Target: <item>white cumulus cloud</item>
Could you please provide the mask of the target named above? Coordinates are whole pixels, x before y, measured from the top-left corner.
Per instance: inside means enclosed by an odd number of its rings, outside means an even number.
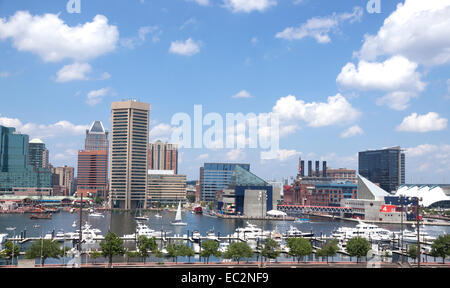
[[[434,112],[430,112],[424,115],[420,115],[416,113],[414,113],[404,119],[402,123],[397,127],[397,131],[410,132],[419,132],[424,133],[434,131],[440,131],[446,129],[448,120],[444,118],[440,118],[439,114]]]
[[[319,43],[327,43],[331,42],[331,37],[330,39],[329,33],[333,31],[338,29],[339,25],[346,21],[352,23],[360,20],[363,14],[363,11],[361,7],[354,7],[353,12],[351,13],[344,13],[338,14],[334,13],[333,15],[326,17],[315,17],[310,19],[305,23],[297,27],[289,27],[285,28],[282,32],[277,33],[275,37],[284,39],[289,40],[298,40],[302,39],[306,37],[311,37],[315,39]]]
[[[172,42],[169,51],[170,53],[175,54],[187,56],[192,56],[200,52],[200,47],[201,43],[195,41],[190,38],[185,41],[178,41]]]
[[[234,13],[249,13],[255,11],[263,12],[272,6],[276,6],[277,4],[277,0],[224,0],[224,7],[230,10]]]
[[[243,90],[241,91],[236,94],[231,97],[233,98],[252,98],[252,95],[248,92],[245,90]]]
[[[340,136],[342,138],[347,138],[358,135],[364,134],[364,131],[357,125],[353,126],[352,126],[345,130]]]
[[[55,81],[60,83],[72,81],[77,80],[88,80],[88,78],[86,74],[90,73],[92,71],[92,67],[87,63],[74,63],[70,65],[66,65],[61,69],[57,72],[57,76]]]
[[[107,87],[108,88],[102,88],[97,90],[93,90],[88,93],[86,99],[86,103],[91,106],[94,106],[102,102],[104,97],[108,95],[111,91],[111,88]]]
[[[277,113],[282,123],[293,121],[302,121],[306,123],[311,127],[321,127],[340,124],[345,124],[353,122],[362,114],[350,104],[345,97],[338,93],[337,95],[328,97],[328,101],[316,103],[317,102],[306,103],[302,100],[298,100],[295,96],[290,95],[279,99],[273,109],[273,113]]]
[[[84,24],[71,27],[64,23],[59,14],[32,15],[27,11],[18,11],[8,19],[0,18],[0,39],[11,39],[13,45],[17,50],[30,52],[39,55],[45,62],[57,62],[66,59],[71,59],[75,61],[84,61],[98,57],[114,50],[119,37],[117,26],[109,25],[107,17],[100,15],[95,16],[92,22],[87,22]]]
[[[375,60],[378,56],[395,55],[402,55],[415,62],[429,66],[446,64],[450,62],[450,1],[446,0],[436,0],[432,1],[416,0],[405,0],[404,3],[399,3],[395,11],[386,19],[376,35],[366,35],[361,49],[357,54],[361,59],[370,60]]]

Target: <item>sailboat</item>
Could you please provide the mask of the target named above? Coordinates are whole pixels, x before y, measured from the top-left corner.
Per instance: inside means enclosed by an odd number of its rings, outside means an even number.
[[[134,219],[137,220],[145,221],[149,221],[149,217],[145,216],[142,216],[142,212],[140,207],[139,209],[139,216],[136,215]]]
[[[181,202],[180,200],[178,207],[175,219],[175,221],[170,223],[173,225],[176,226],[185,226],[188,224],[184,222],[182,222],[181,211]]]

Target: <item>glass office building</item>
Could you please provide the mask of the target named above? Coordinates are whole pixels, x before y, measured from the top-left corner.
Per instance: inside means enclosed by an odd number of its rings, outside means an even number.
[[[200,168],[200,201],[214,202],[216,197],[216,192],[220,191],[228,187],[229,183],[230,184],[233,172],[236,166],[239,166],[248,171],[250,171],[250,164],[226,163],[205,163],[203,167]]]
[[[405,183],[405,155],[400,147],[393,147],[380,150],[374,150],[359,152],[359,174],[374,183],[378,185],[384,190],[390,193],[397,190],[397,188]]]
[[[27,135],[16,133],[15,128],[4,127],[0,125],[0,193],[11,193],[14,188],[51,188],[51,174],[50,170],[39,167],[35,168],[28,164],[29,136]]]

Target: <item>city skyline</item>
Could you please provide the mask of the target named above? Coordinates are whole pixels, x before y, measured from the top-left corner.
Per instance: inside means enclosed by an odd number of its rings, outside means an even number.
[[[83,2],[80,15],[67,13],[64,1],[46,1],[38,4],[3,1],[0,5],[0,54],[4,61],[0,66],[1,101],[0,124],[42,140],[50,152],[50,164],[77,167],[77,153],[83,146],[84,134],[94,120],[101,120],[110,132],[110,103],[132,97],[152,105],[149,142],[160,140],[170,142],[171,116],[180,112],[193,115],[194,105],[201,104],[205,113],[219,113],[224,119],[226,113],[275,113],[282,116],[279,158],[273,161],[261,161],[259,155],[260,149],[179,149],[179,174],[186,174],[188,180],[199,179],[199,167],[206,162],[229,162],[250,163],[254,173],[268,180],[296,176],[299,156],[305,159],[327,161],[330,168],[358,169],[358,152],[401,146],[406,152],[406,183],[442,183],[449,181],[450,151],[448,127],[450,88],[448,42],[438,39],[450,39],[450,29],[438,28],[431,21],[442,18],[441,23],[447,23],[450,15],[450,4],[442,0],[437,10],[430,4],[419,5],[417,0],[383,1],[381,13],[370,14],[366,9],[366,1],[341,1],[335,3],[317,1],[269,1],[276,4],[262,7],[222,5],[224,1],[207,1],[209,5],[200,5],[193,1],[136,1],[121,4],[105,1]],[[83,29],[88,22],[95,27],[99,42],[90,42],[73,50],[57,45],[46,53],[46,43],[37,40],[35,47],[25,46],[24,41],[33,40],[35,36],[24,32],[48,21],[73,32],[79,29],[80,37],[90,38]],[[407,35],[419,34],[417,42],[396,46],[390,42],[402,35]],[[59,39],[43,29],[37,36],[52,43]],[[15,30],[13,23],[21,23],[24,31]],[[429,43],[431,50],[418,45],[420,41]],[[427,23],[428,31],[416,34]],[[410,16],[421,11],[421,17]],[[314,30],[312,23],[321,27]]]

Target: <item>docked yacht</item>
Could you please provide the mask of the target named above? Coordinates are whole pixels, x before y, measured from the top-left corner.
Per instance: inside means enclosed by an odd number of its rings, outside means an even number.
[[[340,227],[335,231],[332,232],[331,236],[339,240],[348,240],[355,237],[361,237],[365,238],[374,242],[389,242],[393,237],[393,233],[386,229],[381,228],[376,225],[370,224],[365,223],[358,219],[359,224],[356,225],[356,227]]]
[[[289,238],[294,237],[313,237],[314,235],[314,233],[310,232],[311,233],[305,232],[303,232],[297,228],[291,225],[289,230],[286,231],[285,236]]]
[[[214,229],[212,229],[208,231],[206,236],[207,240],[212,240],[219,241],[218,237],[215,234],[215,233]]]
[[[122,236],[127,239],[135,239],[139,237],[140,236],[145,236],[149,238],[154,237],[160,237],[164,235],[164,232],[154,230],[150,228],[146,224],[139,222],[137,222],[136,233],[126,235]],[[165,232],[166,233],[171,233],[169,232]]]
[[[406,230],[406,228],[403,232],[403,239],[405,242],[412,243],[417,243],[417,229],[413,230],[415,231]],[[431,236],[426,232],[422,230],[421,229],[419,235],[421,243],[422,242],[433,242],[435,239],[436,241],[436,237]],[[398,238],[399,235],[401,238],[401,232],[396,232]]]
[[[237,228],[232,236],[235,238],[238,238],[246,240],[249,239],[265,239],[271,236],[271,231],[263,231],[260,227],[259,229],[256,225],[248,223],[247,221],[247,226],[239,228]]]

